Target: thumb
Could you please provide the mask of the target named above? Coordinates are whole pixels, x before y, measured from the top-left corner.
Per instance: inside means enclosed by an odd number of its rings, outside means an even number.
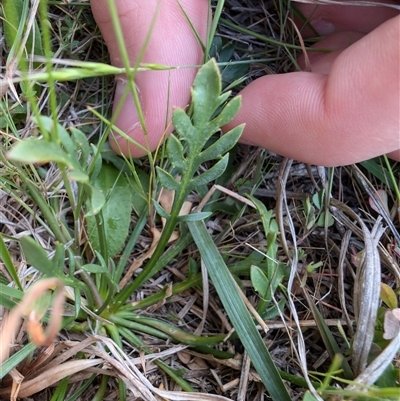
[[[208,0],[143,0],[115,0],[121,26],[131,65],[135,64],[142,50],[149,32],[151,30],[151,36],[141,62],[178,66],[191,66],[200,64],[204,54],[192,29],[191,23],[204,43],[207,34]],[[185,107],[190,99],[190,89],[197,71],[193,67],[167,71],[149,71],[137,73],[135,80],[145,121],[145,127],[141,127],[132,96],[128,95],[116,119],[116,126],[151,152],[160,142],[164,134],[171,131],[172,127],[167,128],[170,124],[173,107]],[[109,50],[112,64],[118,66],[123,66],[107,5],[108,0],[92,0],[91,4],[94,15]],[[116,152],[135,157],[143,156],[144,152],[122,137],[117,136],[109,141]],[[126,80],[122,77],[118,77],[114,103],[115,110],[126,88]]]
[[[400,141],[399,95],[400,79],[399,73],[400,49],[398,43],[400,32],[400,17],[395,17],[381,25],[372,32],[341,52],[334,60],[327,74],[302,72],[265,76],[254,81],[242,91],[243,106],[233,121],[224,128],[229,129],[243,122],[247,123],[242,139],[245,143],[264,147],[282,155],[308,163],[330,166],[351,164],[390,152],[393,157],[399,157]]]

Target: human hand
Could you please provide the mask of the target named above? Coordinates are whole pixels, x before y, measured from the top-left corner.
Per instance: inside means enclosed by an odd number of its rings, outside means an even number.
[[[309,163],[329,166],[350,164],[386,153],[400,161],[400,46],[400,18],[395,10],[381,7],[320,6],[310,19],[321,35],[329,35],[314,46],[335,50],[328,54],[309,53],[313,72],[296,72],[259,78],[242,90],[243,104],[237,116],[225,129],[231,128],[245,121],[246,127],[241,140],[246,143],[267,148],[282,155]],[[167,105],[183,107],[189,102],[189,88],[195,75],[195,69],[183,69],[170,72],[139,72],[135,81],[139,90],[148,132],[148,143],[140,127],[132,100],[127,100],[115,124],[137,141],[152,150],[157,146],[164,132],[165,122],[170,121],[171,107],[166,117]],[[159,15],[144,57],[142,61],[171,65],[192,65],[201,63],[202,52],[176,0],[165,0],[160,2]],[[125,1],[116,0],[127,48],[133,65],[143,45],[157,4],[157,0],[142,2],[138,0]],[[106,0],[92,0],[93,12],[108,46],[113,64],[120,65],[117,47],[106,7]],[[179,1],[204,41],[206,36],[208,0],[183,0]],[[120,138],[114,148],[134,157],[143,155],[142,151]],[[315,6],[299,4],[299,9],[308,16]],[[123,90],[123,82],[119,81],[116,93],[116,105]]]

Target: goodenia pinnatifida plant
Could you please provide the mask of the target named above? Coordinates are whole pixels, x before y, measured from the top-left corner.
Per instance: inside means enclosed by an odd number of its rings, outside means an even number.
[[[154,201],[155,208],[162,217],[166,218],[167,222],[154,254],[138,277],[118,295],[117,302],[124,302],[144,282],[155,273],[157,268],[156,264],[163,252],[177,224],[184,222],[206,219],[210,214],[200,212],[182,216],[178,216],[183,204],[190,193],[197,187],[211,182],[221,176],[227,167],[229,156],[228,151],[236,144],[240,137],[244,127],[243,125],[236,127],[222,136],[210,146],[206,146],[211,137],[223,126],[233,119],[241,106],[241,97],[236,97],[229,101],[230,92],[221,94],[222,89],[220,73],[216,62],[212,59],[202,66],[195,79],[192,91],[192,101],[188,112],[180,108],[174,110],[172,120],[176,134],[172,134],[167,140],[166,149],[167,157],[173,168],[171,173],[157,166],[158,180],[164,188],[175,192],[174,202],[170,214],[165,211],[158,202]],[[201,164],[217,159],[215,164],[202,173],[198,174]]]

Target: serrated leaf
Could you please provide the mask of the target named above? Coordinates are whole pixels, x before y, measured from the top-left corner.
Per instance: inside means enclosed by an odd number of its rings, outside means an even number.
[[[222,175],[226,168],[228,163],[229,158],[229,154],[227,154],[212,167],[200,175],[196,177],[193,179],[191,184],[192,188],[194,188],[198,186],[204,185],[216,179]]]
[[[240,137],[244,129],[244,125],[239,125],[241,126],[236,127],[228,132],[220,138],[212,145],[202,152],[200,154],[197,159],[200,164],[206,161],[215,159],[219,157],[227,152],[236,144]]]
[[[173,176],[161,168],[157,167],[156,170],[157,168],[158,177],[160,182],[163,187],[172,191],[176,191],[179,190],[180,186],[180,182],[177,181],[172,177]]]
[[[129,230],[131,210],[131,197],[129,185],[125,176],[120,174],[118,170],[110,165],[104,164],[101,169],[100,173],[92,185],[98,190],[102,192],[106,199],[106,201],[101,211],[107,248],[109,257],[115,256],[121,249],[126,239]],[[87,216],[88,237],[92,247],[96,251],[101,252],[100,241],[96,219],[94,216]]]
[[[20,242],[26,261],[36,269],[50,277],[58,275],[57,274],[56,270],[52,263],[49,259],[46,251],[32,238],[28,236],[20,238]]]
[[[173,166],[178,168],[182,171],[185,167],[185,160],[183,152],[183,147],[182,145],[176,136],[172,134],[168,139],[167,142],[167,147],[168,157],[171,162]]]
[[[219,69],[214,59],[212,59],[203,65],[197,74],[194,83],[192,91],[193,113],[193,118],[194,126],[201,126],[207,123],[211,118],[218,104],[218,97],[220,96],[221,88],[221,81]]]

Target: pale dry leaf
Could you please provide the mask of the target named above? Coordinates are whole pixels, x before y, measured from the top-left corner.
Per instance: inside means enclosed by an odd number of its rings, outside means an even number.
[[[150,230],[153,236],[152,243],[150,247],[144,255],[137,259],[135,259],[118,285],[121,289],[125,287],[133,275],[136,270],[141,267],[146,260],[151,258],[158,244],[160,238],[162,234],[157,228],[151,226]],[[173,203],[174,197],[174,192],[163,188],[160,194],[158,201],[163,208],[170,214]],[[185,201],[183,205],[179,214],[180,216],[189,214],[191,210],[192,206],[192,202]],[[180,234],[178,231],[174,231],[169,239],[168,244],[178,239]],[[166,222],[165,218],[161,218],[162,222],[163,230],[165,227]]]
[[[391,340],[397,336],[400,330],[400,309],[396,307],[396,309],[386,311],[384,318],[384,331],[383,338],[387,340]]]
[[[172,209],[173,204],[175,195],[175,191],[173,191],[163,188],[160,193],[158,201],[167,213],[170,214]],[[183,204],[179,213],[179,216],[183,216],[189,214],[192,208],[192,203],[186,200]],[[176,241],[179,237],[179,231],[174,231],[169,240],[169,242]],[[163,216],[161,219],[163,228],[165,228],[166,220]]]
[[[382,210],[381,209],[377,207],[376,202],[377,201],[380,203],[384,210],[388,215],[390,214],[388,204],[388,197],[387,192],[381,189],[375,191],[375,200],[370,197],[369,198],[369,203],[371,208],[377,212],[377,213],[382,214]]]
[[[136,270],[142,266],[144,262],[152,256],[157,246],[162,233],[155,227],[151,227],[150,230],[153,236],[152,243],[150,247],[144,255],[137,259],[135,259],[118,285],[121,289],[125,287],[133,275]]]
[[[191,357],[189,353],[184,351],[177,353],[178,358],[183,364],[188,365],[190,363]]]
[[[37,393],[53,385],[63,379],[87,368],[98,365],[104,362],[101,358],[96,359],[78,360],[66,362],[58,366],[54,367],[51,371],[47,371],[39,375],[32,379],[22,383],[19,390],[18,397],[21,398],[25,398]],[[0,396],[6,396],[11,394],[11,389],[0,389]]]

